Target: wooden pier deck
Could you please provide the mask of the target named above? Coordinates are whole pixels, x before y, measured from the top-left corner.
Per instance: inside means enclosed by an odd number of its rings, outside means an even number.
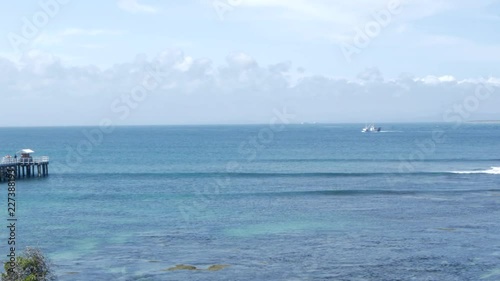
[[[6,158],[0,159],[0,182],[7,181],[6,173],[8,168],[14,169],[16,179],[24,178],[39,177],[43,177],[48,175],[49,157],[45,156],[40,157],[20,158]]]

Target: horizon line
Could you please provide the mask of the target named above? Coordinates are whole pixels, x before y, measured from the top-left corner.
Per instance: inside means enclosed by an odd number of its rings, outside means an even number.
[[[138,124],[112,125],[112,127],[187,127],[232,126],[256,126],[263,125],[265,126],[270,124],[264,123],[198,123],[196,124]],[[386,122],[301,122],[299,123],[295,122],[283,125],[351,125],[382,124],[426,124],[430,123],[441,124],[452,124],[456,122],[434,121],[388,121]],[[100,127],[100,125],[32,125],[10,126],[5,126],[1,125],[0,129],[7,128],[55,128],[78,127]],[[471,120],[469,121],[463,121],[463,123],[500,123],[500,120]]]

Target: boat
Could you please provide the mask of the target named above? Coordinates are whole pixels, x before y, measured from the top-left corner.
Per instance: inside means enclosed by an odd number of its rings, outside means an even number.
[[[363,128],[361,132],[365,133],[370,132],[379,132],[381,131],[381,127],[377,127],[373,124],[369,126],[368,125]]]

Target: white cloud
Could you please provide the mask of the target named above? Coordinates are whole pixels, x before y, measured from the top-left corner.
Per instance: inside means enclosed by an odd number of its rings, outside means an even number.
[[[237,68],[248,68],[252,67],[256,65],[256,61],[250,56],[244,53],[233,53],[228,56],[227,59],[228,64]]]
[[[8,60],[13,62],[17,62],[18,60],[18,56],[16,56],[16,54],[12,52],[0,52],[0,59]]]
[[[500,86],[500,78],[490,77],[489,77],[487,81],[485,83],[493,84],[499,86]]]
[[[30,111],[29,119],[15,118],[22,125],[90,124],[104,117],[115,116],[110,107],[112,100],[128,94],[144,80],[145,75],[154,71],[160,80],[160,86],[152,91],[144,102],[140,104],[126,124],[192,123],[243,122],[266,122],[273,109],[288,106],[304,121],[333,122],[400,121],[443,121],[443,114],[455,104],[463,102],[465,97],[473,95],[479,85],[488,85],[500,93],[500,78],[493,77],[458,80],[451,75],[416,77],[406,74],[394,79],[384,79],[382,72],[376,68],[369,68],[351,79],[328,77],[320,75],[307,75],[293,67],[291,62],[283,62],[263,67],[247,53],[228,54],[226,64],[216,65],[208,58],[194,58],[185,54],[180,50],[166,50],[150,60],[140,55],[131,63],[118,64],[106,69],[100,69],[94,66],[65,66],[61,59],[52,55],[37,51],[30,52],[19,65],[8,59],[0,58],[0,88],[4,89],[0,94],[0,98],[6,102],[23,103]],[[496,105],[500,104],[500,95],[494,93],[488,101],[480,104],[479,109],[471,118],[500,119]],[[15,114],[16,110],[7,108],[5,114]],[[44,100],[44,108],[39,108],[40,100]]]
[[[380,82],[384,81],[382,74],[378,68],[374,67],[370,68],[365,69],[363,72],[362,72],[358,74],[357,78],[364,82]]]
[[[157,13],[158,11],[159,10],[155,7],[149,5],[141,4],[136,0],[118,0],[117,4],[119,8],[126,11],[134,13]]]
[[[184,72],[188,71],[191,67],[193,63],[193,58],[189,56],[185,56],[187,57],[184,57],[183,61],[175,64],[173,68],[182,72]]]
[[[428,76],[421,78],[415,78],[414,81],[420,81],[426,84],[437,84],[449,82],[457,82],[456,78],[450,75],[446,75],[438,77],[437,76],[429,75]],[[463,81],[458,81],[461,82]]]

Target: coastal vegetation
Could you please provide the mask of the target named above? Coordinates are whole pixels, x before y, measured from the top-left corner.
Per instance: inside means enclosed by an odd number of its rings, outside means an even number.
[[[1,278],[2,281],[51,281],[56,279],[52,272],[50,268],[50,263],[40,250],[36,248],[27,247],[23,254],[18,257],[14,263],[8,261],[4,263],[4,267],[5,273],[2,273]]]

